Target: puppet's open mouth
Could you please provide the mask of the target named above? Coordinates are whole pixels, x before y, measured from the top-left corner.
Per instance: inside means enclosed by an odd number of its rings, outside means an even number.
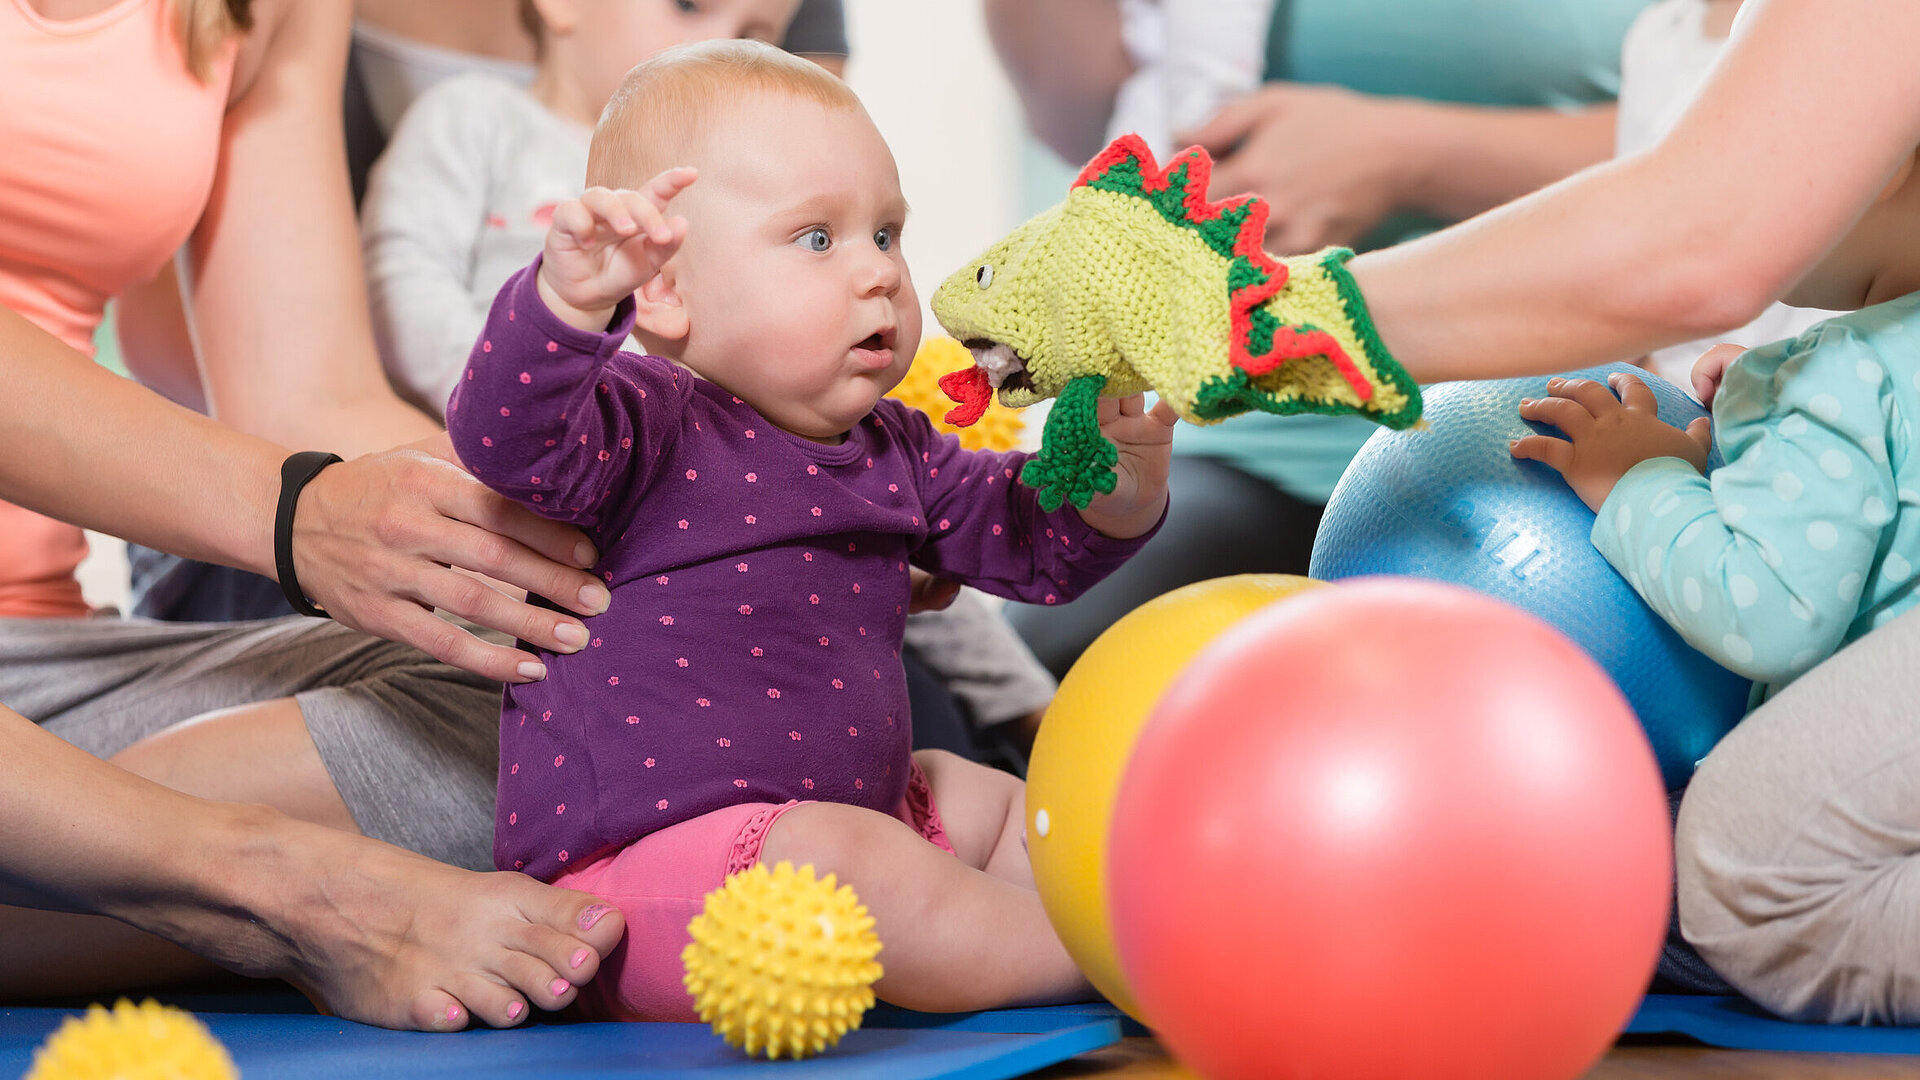
[[[968,339],[965,344],[973,356],[976,364],[987,373],[990,385],[995,389],[1030,390],[1034,387],[1024,360],[1008,345],[986,339]]]

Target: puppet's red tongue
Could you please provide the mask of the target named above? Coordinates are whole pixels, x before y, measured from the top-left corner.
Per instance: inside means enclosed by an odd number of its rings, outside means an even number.
[[[944,421],[958,427],[969,427],[981,418],[991,402],[993,390],[986,370],[977,365],[947,373],[938,380],[938,385],[957,405],[945,414]]]

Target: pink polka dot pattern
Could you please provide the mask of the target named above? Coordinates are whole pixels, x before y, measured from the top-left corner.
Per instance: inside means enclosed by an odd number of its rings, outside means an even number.
[[[908,561],[1031,603],[1076,594],[1116,566],[1142,542],[1115,543],[1093,535],[1070,509],[1046,515],[1017,483],[970,484],[1014,477],[1025,456],[968,453],[890,400],[833,447],[772,430],[750,403],[659,360],[621,352],[630,304],[604,334],[582,334],[551,317],[523,271],[502,292],[462,385],[462,409],[448,422],[460,456],[491,487],[584,529],[602,556],[594,570],[614,593],[607,612],[589,618],[591,648],[570,655],[542,654],[549,678],[507,688],[503,726],[495,862],[550,881],[575,853],[582,858],[733,803],[823,797],[890,811],[903,796],[911,735],[898,650],[909,596]],[[1076,544],[1030,545],[1028,539],[1049,529]]]

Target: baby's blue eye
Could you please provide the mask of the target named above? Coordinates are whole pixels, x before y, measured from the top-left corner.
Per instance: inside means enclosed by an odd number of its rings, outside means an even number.
[[[831,236],[826,228],[813,228],[801,236],[800,241],[813,252],[826,252],[831,246]]]
[[[891,251],[896,241],[895,230],[890,227],[878,230],[874,235],[874,242],[879,249],[884,252]]]

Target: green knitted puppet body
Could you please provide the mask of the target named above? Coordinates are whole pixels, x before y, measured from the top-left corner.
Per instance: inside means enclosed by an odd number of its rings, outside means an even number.
[[[1026,222],[940,286],[931,301],[935,316],[975,357],[975,366],[943,377],[941,385],[959,405],[946,418],[962,427],[980,416],[996,389],[1003,404],[1018,408],[1057,396],[1044,428],[1042,450],[1021,475],[1051,510],[1067,499],[1083,509],[1095,493],[1113,490],[1114,448],[1099,433],[1094,407],[1099,396],[1155,391],[1189,423],[1213,423],[1251,410],[1365,415],[1396,429],[1414,424],[1420,416],[1420,391],[1379,342],[1340,249],[1278,261],[1262,249],[1268,210],[1263,200],[1244,195],[1213,203],[1205,195],[1212,163],[1203,149],[1190,147],[1162,171],[1137,136],[1122,136],[1083,169],[1064,202]]]

